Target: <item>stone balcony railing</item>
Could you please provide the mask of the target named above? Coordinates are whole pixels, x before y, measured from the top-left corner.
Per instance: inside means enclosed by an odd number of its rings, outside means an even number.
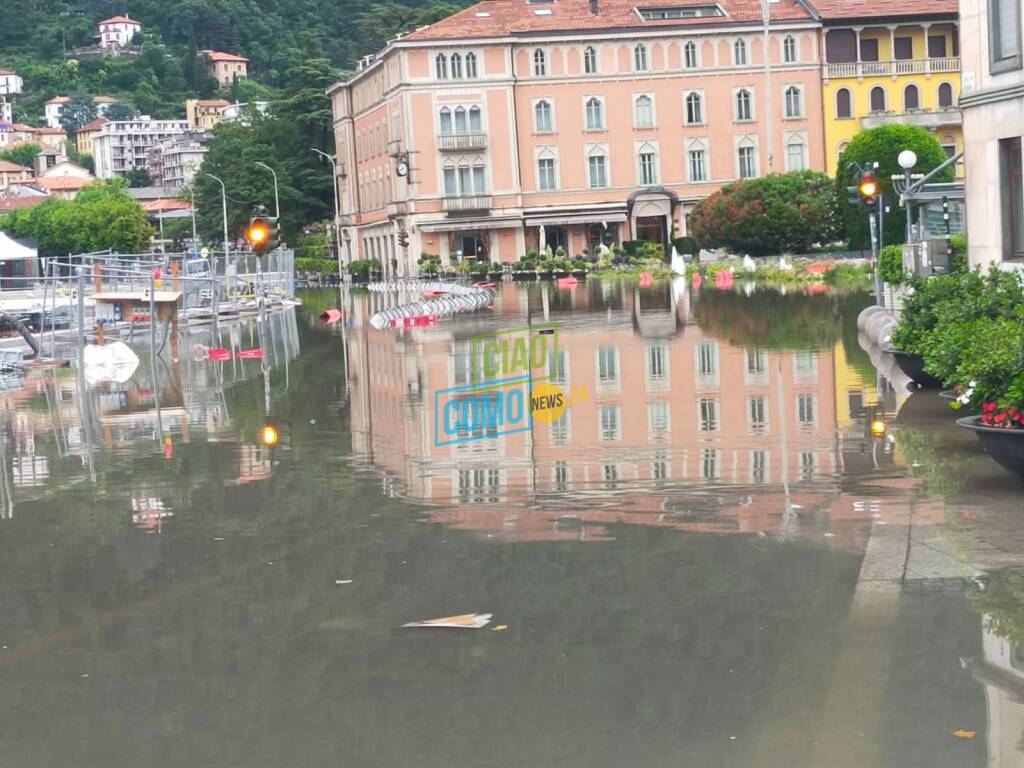
[[[465,133],[443,133],[438,136],[438,146],[441,151],[477,151],[486,149],[487,145],[487,134],[480,132],[469,132]]]
[[[466,195],[464,196],[452,196],[444,198],[444,210],[449,213],[459,213],[485,211],[490,209],[491,205],[491,195]]]
[[[861,118],[862,128],[867,129],[886,124],[900,124],[913,125],[929,129],[962,125],[962,115],[959,109],[954,107],[940,109],[930,110],[924,109],[901,112],[878,112],[870,114]]]
[[[960,72],[960,57],[942,57],[923,59],[905,59],[882,61],[839,63],[825,64],[824,68],[824,79],[849,78],[859,78],[868,77]]]

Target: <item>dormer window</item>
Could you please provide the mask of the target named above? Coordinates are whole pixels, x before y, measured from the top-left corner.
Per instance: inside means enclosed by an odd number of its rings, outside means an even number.
[[[719,5],[709,4],[707,5],[679,6],[671,6],[636,8],[636,12],[646,21],[722,16],[726,15]]]

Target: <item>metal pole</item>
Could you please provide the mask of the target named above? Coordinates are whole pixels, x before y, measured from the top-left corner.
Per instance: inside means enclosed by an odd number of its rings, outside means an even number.
[[[193,236],[192,241],[192,246],[194,252],[198,247],[198,242],[196,220],[196,213],[194,191],[194,187],[190,186],[191,204],[191,209],[192,231]]]
[[[340,208],[337,179],[337,170],[335,157],[312,147],[313,151],[327,159],[330,163],[332,168],[332,184],[334,192],[334,204],[335,210],[334,219],[335,241],[336,246],[338,267],[340,276],[342,264],[341,231],[340,233]]]
[[[227,262],[229,251],[228,218],[226,200],[226,188],[224,182],[218,177],[212,174],[206,173],[204,175],[214,179],[220,184],[222,192],[222,206],[223,228],[225,262]]]
[[[773,120],[772,115],[772,96],[770,50],[770,0],[761,0],[763,29],[763,38],[762,53],[764,62],[765,108],[764,122],[765,126],[768,173],[772,173],[774,168]]]
[[[273,174],[275,206],[275,217],[279,219],[280,213],[278,187],[278,178],[276,173],[273,168],[262,162],[258,161],[253,164],[269,171]]]
[[[162,445],[163,441],[162,419],[160,411],[159,396],[158,371],[156,357],[156,325],[157,321],[155,295],[155,281],[151,271],[149,281],[150,332],[151,364],[153,384],[154,402],[157,417],[158,437],[159,444]]]
[[[880,251],[878,238],[876,234],[876,225],[877,217],[874,211],[869,214],[869,224],[874,272],[874,280],[876,305],[883,306],[882,295],[882,285],[880,273],[879,254]]]
[[[952,262],[953,250],[951,238],[951,225],[949,209],[949,201],[948,196],[943,196],[942,201],[942,206],[945,232],[946,250],[946,254],[950,269],[952,272]]]
[[[84,327],[84,303],[85,281],[85,267],[81,265],[78,269],[78,293],[77,298],[78,308],[78,333],[79,363],[80,367],[84,368],[84,348],[85,344]]]
[[[905,208],[906,218],[906,225],[905,242],[909,244],[912,240],[913,225],[912,220],[912,211],[911,200],[904,196],[902,201]],[[912,182],[911,173],[910,169],[905,169],[904,173],[905,189],[909,189]]]

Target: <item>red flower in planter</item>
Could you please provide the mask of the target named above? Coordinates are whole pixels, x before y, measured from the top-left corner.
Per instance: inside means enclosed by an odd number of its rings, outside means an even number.
[[[981,409],[983,414],[990,414],[996,410],[997,404],[993,401],[992,401],[982,403]]]

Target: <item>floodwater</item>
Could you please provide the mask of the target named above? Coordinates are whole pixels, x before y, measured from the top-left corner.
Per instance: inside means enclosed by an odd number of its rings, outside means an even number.
[[[85,391],[73,370],[45,370],[0,398],[0,766],[464,767],[1018,766],[1024,721],[1024,580],[1013,569],[1024,564],[1023,485],[987,458],[934,392],[901,393],[877,373],[858,341],[855,319],[868,296],[694,289],[594,281],[571,288],[504,285],[492,310],[427,327],[375,332],[367,317],[388,302],[386,295],[309,291],[300,309],[222,327],[220,340],[195,330],[153,355],[138,344],[142,366],[129,383]],[[474,335],[547,323],[557,326],[558,384],[578,395],[561,418],[518,432],[447,442],[438,438],[437,392],[465,384]],[[399,629],[405,622],[474,612],[494,614],[484,629]],[[263,360],[206,361],[202,346],[265,350]],[[344,322],[324,326],[316,315],[337,305]],[[274,449],[259,443],[268,422],[281,436]]]

